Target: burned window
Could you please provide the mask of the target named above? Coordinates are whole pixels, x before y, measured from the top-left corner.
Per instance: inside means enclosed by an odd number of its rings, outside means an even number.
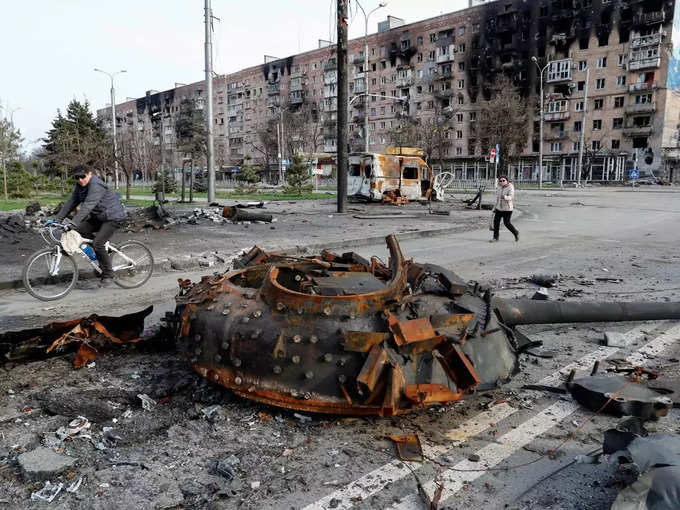
[[[418,167],[406,166],[403,170],[403,179],[418,179]]]
[[[633,147],[634,149],[645,148],[648,146],[648,137],[634,137],[633,140]]]

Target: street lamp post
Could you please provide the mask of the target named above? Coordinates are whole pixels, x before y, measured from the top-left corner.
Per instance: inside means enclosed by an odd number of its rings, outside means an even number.
[[[113,73],[109,73],[95,67],[94,71],[105,74],[110,77],[111,85],[110,91],[111,99],[112,132],[114,148],[114,174],[115,188],[119,189],[119,175],[117,155],[116,123],[115,104],[115,98],[114,77],[118,74],[127,72],[124,69]]]
[[[377,7],[367,13],[365,11],[358,1],[356,3],[364,15],[365,19],[364,51],[364,64],[363,68],[364,72],[364,91],[365,95],[364,108],[364,132],[365,152],[369,152],[368,118],[368,99],[369,95],[368,76],[368,23],[370,15],[377,10],[387,5],[387,1],[381,1]]]
[[[549,66],[549,61],[543,68],[538,64],[538,60],[534,55],[531,59],[539,70],[540,86],[540,105],[539,144],[539,189],[542,189],[543,158],[543,133],[544,111],[543,82],[543,73]]]

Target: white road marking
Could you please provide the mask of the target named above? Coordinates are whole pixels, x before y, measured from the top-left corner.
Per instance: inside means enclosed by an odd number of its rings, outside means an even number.
[[[387,484],[392,483],[410,475],[411,471],[399,460],[393,460],[313,503],[306,506],[301,510],[323,510],[329,508],[331,500],[335,500],[336,508],[340,510],[351,508],[356,501],[364,500],[383,490]],[[430,447],[424,443],[423,450],[425,455],[431,458],[435,458],[446,453],[453,448],[463,443],[469,438],[478,435],[494,424],[515,413],[519,410],[506,404],[499,404],[491,409],[483,412],[464,422],[457,427],[443,434],[454,442],[449,444]],[[553,374],[542,379],[538,384],[547,385],[559,385],[571,370],[587,370],[591,368],[595,361],[602,361],[618,351],[617,348],[604,346],[565,366]],[[640,335],[642,328],[649,329],[649,325],[644,324],[631,330],[627,334]],[[419,464],[413,462],[410,466],[414,469],[419,469]]]
[[[581,407],[578,403],[571,401],[558,401],[496,440],[496,441],[475,452],[480,458],[479,462],[475,463],[465,460],[458,463],[452,468],[441,473],[440,478],[444,485],[441,502],[445,501],[454,495],[463,487],[464,483],[472,481],[486,474],[486,471],[459,471],[479,469],[483,467],[494,467],[511,455],[516,451],[550,429],[558,423]],[[674,326],[627,357],[626,361],[635,365],[645,365],[648,360],[645,356],[655,356],[672,344],[680,339],[680,326]],[[389,510],[420,510],[423,506],[423,502],[419,495],[411,494],[389,508]],[[431,498],[436,490],[434,482],[430,481],[424,484],[424,489]]]

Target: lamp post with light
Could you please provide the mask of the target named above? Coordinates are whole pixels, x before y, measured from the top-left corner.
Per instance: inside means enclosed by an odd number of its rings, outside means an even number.
[[[114,165],[115,169],[114,173],[115,187],[117,190],[119,187],[119,175],[117,155],[116,123],[115,104],[115,98],[114,77],[118,74],[127,72],[126,70],[122,70],[112,73],[107,72],[95,67],[94,71],[105,74],[110,77],[111,85],[110,91],[111,99],[112,132],[114,148]]]
[[[539,70],[540,88],[540,105],[539,144],[539,189],[542,189],[543,160],[543,133],[544,111],[543,82],[543,72],[549,67],[550,63],[549,61],[545,66],[541,67],[538,63],[538,60],[534,55],[531,60]]]
[[[358,1],[356,3],[364,15],[365,21],[364,52],[364,64],[363,68],[364,72],[364,91],[365,95],[364,108],[364,124],[365,152],[369,152],[368,118],[368,98],[369,94],[368,79],[368,22],[371,14],[380,8],[387,6],[387,1],[381,1],[377,7],[367,13]]]

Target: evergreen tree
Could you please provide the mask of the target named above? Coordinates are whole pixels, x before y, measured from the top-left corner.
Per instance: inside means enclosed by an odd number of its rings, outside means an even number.
[[[175,131],[177,142],[177,149],[189,155],[194,159],[198,159],[207,153],[207,132],[204,119],[203,111],[197,107],[195,100],[185,99],[180,103],[179,110],[175,123]]]
[[[239,193],[244,193],[248,194],[257,192],[257,185],[261,179],[260,173],[250,164],[251,160],[250,154],[248,155],[245,160],[240,174],[238,174],[238,179],[240,183],[236,190]]]
[[[25,170],[24,166],[18,161],[14,161],[7,166],[7,189],[9,198],[29,198],[33,192],[33,178],[29,172]]]
[[[84,164],[91,168],[101,176],[109,173],[113,165],[113,146],[112,139],[94,116],[87,101],[81,102],[74,99],[68,105],[64,116],[59,109],[46,138],[43,141],[44,156],[48,172],[53,175],[60,175],[66,178],[71,174],[71,169],[77,165]]]
[[[156,180],[153,186],[153,193],[159,192],[164,190],[166,194],[173,193],[177,191],[177,183],[174,177],[174,173],[170,171],[165,171],[159,170],[156,175]],[[163,189],[163,179],[165,181],[165,185]]]
[[[301,154],[296,154],[293,159],[292,164],[287,170],[285,176],[287,192],[295,193],[300,196],[306,191],[310,191],[313,187],[310,181],[310,177],[308,169],[309,166]]]

